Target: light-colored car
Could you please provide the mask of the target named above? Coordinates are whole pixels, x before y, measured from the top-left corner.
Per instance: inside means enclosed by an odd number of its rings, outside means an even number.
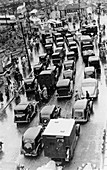
[[[87,90],[90,96],[90,98],[95,99],[97,98],[99,93],[98,84],[98,80],[93,78],[85,78],[87,79],[83,79],[81,87],[81,96],[82,98],[86,97],[86,92]]]

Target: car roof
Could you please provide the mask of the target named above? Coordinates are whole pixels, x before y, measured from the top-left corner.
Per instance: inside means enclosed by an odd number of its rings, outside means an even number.
[[[28,83],[34,81],[35,78],[33,77],[29,78],[31,77],[27,78],[25,78],[24,81],[25,82],[27,83],[28,81]]]
[[[85,72],[90,72],[90,71],[94,72],[95,71],[95,67],[93,66],[88,66],[90,67],[85,67],[85,71],[84,69]]]
[[[91,61],[99,61],[99,57],[97,56],[90,56],[88,60]]]
[[[60,52],[54,52],[52,55],[52,56],[57,55],[59,55]]]
[[[66,55],[70,55],[71,53],[71,55],[75,53],[74,51],[69,51],[71,52],[67,52]]]
[[[51,119],[43,133],[43,136],[47,135],[54,136],[70,136],[70,135],[75,123],[75,120],[73,119],[57,118],[59,119]]]
[[[38,136],[39,133],[42,128],[42,127],[43,126],[39,125],[36,127],[31,127],[27,129],[23,135],[23,138],[26,139],[34,140],[36,136]]]
[[[16,106],[14,110],[25,110],[28,105],[30,102],[26,101],[27,102],[22,102],[17,105]]]
[[[69,85],[70,81],[69,79],[62,79],[58,81],[56,87],[64,87]]]
[[[41,113],[41,114],[45,114],[45,113],[50,115],[50,113],[51,115],[55,107],[54,103],[53,105],[47,105],[42,108]]]
[[[70,65],[71,63],[71,66],[74,62],[74,60],[66,60],[68,61],[64,61],[64,65]]]
[[[82,100],[77,100],[75,103],[73,108],[76,109],[85,109],[86,108],[87,100],[88,99],[80,99]]]
[[[49,70],[55,70],[56,68],[56,66],[52,65],[51,65],[46,69]]]
[[[93,82],[97,82],[97,80],[93,78],[85,78],[87,79],[83,79],[82,84],[84,83]]]
[[[38,75],[47,75],[51,74],[53,70],[49,69],[50,70],[46,70],[40,71],[42,72]]]
[[[92,40],[90,36],[88,35],[82,35],[81,37],[81,41],[85,41],[90,40],[88,41]]]

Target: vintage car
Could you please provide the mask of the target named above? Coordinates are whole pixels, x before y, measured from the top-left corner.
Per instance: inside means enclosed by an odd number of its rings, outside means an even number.
[[[61,33],[55,32],[52,33],[52,34],[54,42],[56,41],[56,38],[61,37],[62,37]]]
[[[97,99],[99,93],[98,84],[98,80],[93,78],[85,78],[87,79],[83,79],[81,87],[81,96],[82,98],[86,97],[86,92],[87,90],[89,94],[91,99]]]
[[[56,49],[55,47],[55,53],[60,53],[59,56],[63,61],[65,57],[65,48],[61,47],[57,47]]]
[[[65,46],[64,42],[59,42],[55,45],[57,45],[57,47],[63,47],[65,50]]]
[[[67,60],[74,60],[76,63],[76,59],[75,52],[73,51],[68,52],[66,54]]]
[[[42,90],[43,85],[45,85],[48,89],[48,90],[52,91],[51,90],[53,91],[55,89],[57,81],[56,76],[54,72],[54,70],[50,69],[48,70],[44,70],[39,74],[38,78],[38,82]]]
[[[63,60],[60,56],[60,52],[56,52],[52,54],[52,61],[53,65],[54,65],[59,68],[60,72],[61,72]]]
[[[46,44],[45,46],[45,50],[48,55],[52,55],[53,51],[53,45],[51,44]]]
[[[18,124],[23,123],[27,123],[31,122],[31,121],[34,117],[35,116],[38,114],[38,103],[36,102],[31,102],[25,101],[27,102],[21,102],[15,107],[14,112],[14,122]]]
[[[84,34],[85,36],[85,34],[90,36],[94,35],[93,36],[97,35],[98,30],[97,25],[96,25],[90,24],[92,25],[86,25],[84,26],[85,32],[82,32],[82,34]]]
[[[46,45],[53,45],[53,37],[49,36],[47,36],[45,40],[46,41]]]
[[[92,101],[85,98],[83,99],[77,100],[74,104],[73,108],[72,109],[72,118],[74,118],[77,123],[80,123],[89,121],[90,117],[90,114],[93,113],[93,102]]]
[[[82,35],[81,38],[81,49],[83,45],[93,45],[92,38],[88,35]]]
[[[22,138],[21,154],[24,154],[24,156],[31,156],[36,157],[34,156],[39,156],[43,148],[43,142],[42,137],[43,129],[41,125],[38,125],[36,128],[36,126],[28,128],[23,135]]]
[[[64,42],[64,40],[62,36],[61,37],[57,37],[55,41],[56,47],[57,45],[57,43],[62,42]]]
[[[24,85],[26,93],[26,96],[29,97],[32,95],[34,95],[37,85],[37,81],[36,81],[35,77],[27,77],[29,78],[25,78],[24,81]]]
[[[33,67],[33,70],[35,78],[37,78],[37,77],[40,73],[43,69],[44,71],[44,67],[43,64],[37,63],[39,64],[35,64]]]
[[[45,156],[50,158],[56,162],[57,164],[57,160],[60,163],[66,162],[70,162],[74,155],[74,151],[76,147],[76,145],[80,135],[80,125],[75,123],[75,120],[70,118],[71,119],[60,118],[56,119],[51,119],[43,133],[44,152],[44,154]]]
[[[95,56],[90,56],[88,60],[88,65],[90,66],[94,66],[96,70],[96,73],[99,74],[101,73],[101,68],[100,61],[99,57]]]
[[[49,55],[46,53],[42,53],[44,54],[40,54],[39,57],[39,63],[45,65],[47,67],[48,66],[50,62]]]
[[[56,87],[57,95],[56,93],[57,99],[61,98],[65,98],[72,97],[74,88],[73,83],[74,82],[69,80],[71,79],[62,79],[58,81],[56,85]]]
[[[68,61],[64,61],[64,71],[69,69],[72,70],[73,70],[75,76],[76,70],[76,65],[74,60],[66,60]]]
[[[90,56],[95,56],[94,47],[93,45],[83,45],[81,49],[81,52],[83,60],[86,66],[88,66],[88,60]]]
[[[71,52],[74,52],[75,60],[77,61],[79,56],[78,53],[78,46],[76,45],[77,46],[73,46],[69,48],[70,53]]]
[[[66,79],[71,79],[69,80],[73,81],[74,84],[75,80],[75,75],[73,70],[67,69],[69,70],[64,70],[63,73],[63,78]]]
[[[43,127],[46,127],[50,120],[51,119],[56,119],[61,116],[61,108],[56,106],[57,105],[52,104],[54,105],[48,105],[44,106],[40,112],[39,116],[40,118],[40,125],[41,123]]]
[[[85,67],[84,74],[84,78],[90,78],[88,77],[95,78],[96,80],[97,77],[95,67],[91,66],[87,67]]]
[[[50,65],[49,68],[48,66],[46,70],[52,70],[54,73],[57,81],[60,74],[59,69],[59,68],[53,65]]]

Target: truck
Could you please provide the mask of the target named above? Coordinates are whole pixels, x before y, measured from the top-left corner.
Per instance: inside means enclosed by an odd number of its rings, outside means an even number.
[[[45,156],[50,158],[56,162],[69,162],[73,157],[77,142],[79,138],[80,132],[80,125],[76,123],[74,119],[59,118],[57,119],[51,119],[48,124],[46,128],[43,133],[44,152],[44,154]]]

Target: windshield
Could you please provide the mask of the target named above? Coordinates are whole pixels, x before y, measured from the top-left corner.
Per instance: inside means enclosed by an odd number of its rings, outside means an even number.
[[[88,87],[91,86],[89,87],[94,86],[97,84],[94,82],[89,82],[85,83],[82,83],[82,87]]]
[[[83,110],[75,110],[74,114],[75,112],[74,116],[77,117],[82,117],[83,115]]]
[[[22,110],[15,111],[15,114],[22,114],[20,115],[24,114],[24,111],[23,110]]]

